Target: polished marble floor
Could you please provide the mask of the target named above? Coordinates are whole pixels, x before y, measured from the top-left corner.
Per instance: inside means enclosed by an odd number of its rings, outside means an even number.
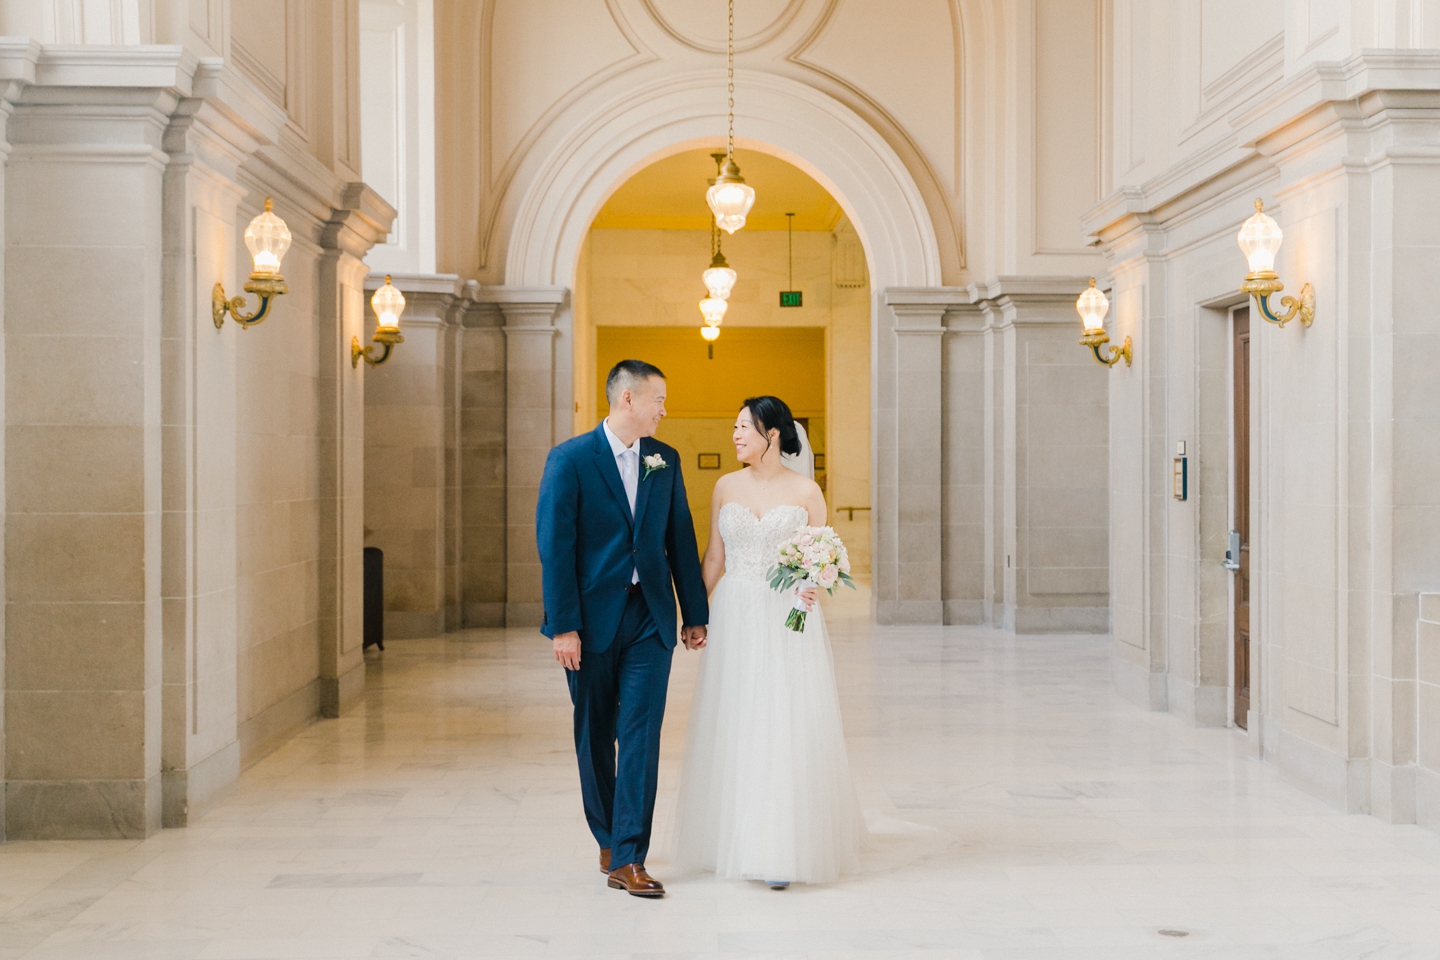
[[[0,957],[244,960],[248,958],[568,957],[668,960],[702,957],[1041,960],[1440,958],[1440,835],[1334,811],[1282,783],[1274,771],[1247,758],[1233,731],[1189,729],[1175,718],[1118,702],[1109,689],[1108,641],[1093,637],[1015,637],[983,628],[877,628],[866,624],[861,598],[829,602],[847,731],[863,803],[877,833],[862,876],[836,885],[772,892],[757,884],[672,877],[657,856],[650,865],[671,889],[664,901],[642,901],[605,888],[580,812],[563,681],[542,640],[530,631],[473,631],[434,640],[393,642],[371,658],[366,703],[349,718],[317,723],[245,774],[237,794],[194,826],[137,842],[14,843],[0,847]],[[697,656],[678,651],[664,754],[667,778],[676,770]]]

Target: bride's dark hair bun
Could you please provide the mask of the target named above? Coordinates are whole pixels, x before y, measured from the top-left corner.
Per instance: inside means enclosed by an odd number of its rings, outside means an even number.
[[[775,396],[760,396],[746,399],[743,404],[744,408],[749,410],[757,428],[763,434],[768,434],[769,430],[774,429],[779,430],[779,445],[782,453],[790,455],[798,455],[802,449],[792,412],[786,403]]]

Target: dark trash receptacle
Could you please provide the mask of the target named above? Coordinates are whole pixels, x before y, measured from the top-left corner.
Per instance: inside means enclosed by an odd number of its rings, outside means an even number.
[[[363,641],[362,650],[374,645],[383,652],[383,615],[384,611],[383,592],[383,551],[375,547],[365,547],[363,551],[363,579],[364,583],[363,604]]]

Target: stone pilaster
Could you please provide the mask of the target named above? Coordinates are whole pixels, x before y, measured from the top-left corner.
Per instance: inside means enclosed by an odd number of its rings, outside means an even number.
[[[241,761],[237,729],[237,338],[244,332],[232,321],[217,330],[210,317],[211,285],[219,279],[230,296],[240,294],[245,275],[235,267],[248,253],[235,242],[244,230],[238,207],[246,191],[238,182],[240,166],[264,141],[277,136],[285,113],[259,96],[249,99],[246,111],[226,110],[199,96],[182,99],[163,139],[169,162],[164,175],[163,214],[162,399],[162,608],[163,612],[162,737],[163,825],[181,827],[234,787]],[[213,94],[222,82],[223,67],[207,62],[196,73],[197,94]]]
[[[943,318],[950,293],[943,288],[923,289],[887,289],[882,300],[893,316],[893,327],[876,335],[894,337],[876,389],[886,394],[877,405],[875,482],[874,613],[880,623],[940,623],[943,619],[942,578],[942,356]]]
[[[12,281],[5,286],[6,452],[6,820],[8,837],[143,837],[161,825],[161,472],[162,456],[161,355],[163,136],[177,104],[178,50],[163,87],[24,89],[7,128],[12,148],[5,181],[6,269]]]
[[[988,573],[987,530],[987,452],[986,387],[989,382],[983,310],[966,300],[949,305],[944,316],[943,393],[944,398],[942,475],[943,517],[942,540],[944,620],[945,624],[976,624],[989,622],[990,609],[986,603]]]
[[[992,397],[991,463],[995,529],[992,540],[999,567],[996,622],[1018,632],[1103,632],[1108,629],[1108,377],[1129,373],[1122,362],[1118,371],[1098,365],[1089,350],[1077,343],[1082,329],[1073,303],[1086,284],[1073,278],[1003,278],[981,290],[993,336],[992,346],[996,388]]]
[[[322,236],[319,278],[318,354],[320,367],[320,538],[319,581],[320,695],[322,716],[337,717],[363,691],[364,673],[362,624],[364,513],[365,374],[351,362],[351,338],[365,338],[365,253],[386,236],[395,211],[375,192],[360,182],[348,185]]]
[[[365,387],[365,544],[385,551],[385,638],[432,637],[460,626],[460,486],[459,443],[460,397],[460,315],[464,284],[454,275],[395,275],[391,280],[407,299],[402,324],[404,339],[384,364],[368,369]],[[372,274],[366,282],[366,298],[384,282],[384,275]],[[375,317],[367,307],[367,331],[373,331]]]
[[[474,302],[475,284],[467,284],[467,303],[462,313],[460,411],[461,585],[462,627],[496,627],[505,625],[506,581],[506,378],[506,340],[504,315],[496,304]]]
[[[535,539],[535,515],[538,487],[548,450],[564,437],[558,432],[557,422],[561,414],[569,416],[568,404],[556,403],[561,393],[569,396],[568,381],[561,390],[557,345],[562,331],[555,321],[568,296],[565,287],[499,287],[482,290],[481,298],[499,305],[505,319],[506,357],[506,439],[505,466],[506,509],[506,592],[505,623],[510,626],[539,626],[543,616],[540,565]]]

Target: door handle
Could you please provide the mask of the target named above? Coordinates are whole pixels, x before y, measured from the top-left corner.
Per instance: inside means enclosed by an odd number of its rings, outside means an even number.
[[[1239,556],[1240,552],[1240,533],[1236,530],[1230,530],[1228,540],[1228,548],[1222,566],[1232,572],[1240,570]]]

